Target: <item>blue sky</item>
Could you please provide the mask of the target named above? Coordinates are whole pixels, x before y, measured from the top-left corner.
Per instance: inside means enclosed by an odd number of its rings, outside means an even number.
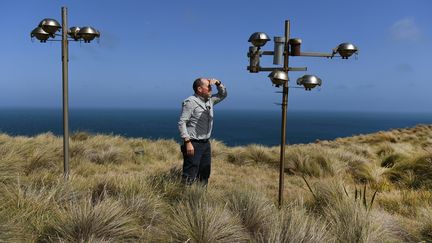
[[[430,112],[432,84],[430,59],[432,52],[432,1],[420,0],[344,1],[340,0],[318,1],[257,1],[253,0],[207,1],[174,0],[170,1],[65,1],[42,0],[34,1],[0,1],[0,21],[3,25],[3,34],[0,40],[0,107],[61,107],[61,47],[59,42],[38,43],[30,40],[30,32],[45,17],[61,20],[61,6],[67,6],[69,13],[69,26],[93,26],[101,31],[100,43],[70,43],[69,84],[70,107],[75,108],[179,108],[182,100],[192,93],[191,84],[196,77],[209,77],[221,79],[228,88],[229,96],[219,109],[281,109],[273,104],[281,101],[281,96],[271,84],[265,71],[253,75],[246,70],[248,63],[246,55],[249,44],[247,40],[252,33],[258,31],[266,32],[270,37],[284,35],[284,20],[291,19],[291,37],[302,38],[302,51],[328,52],[342,42],[352,42],[361,49],[358,58],[349,60],[303,57],[290,57],[290,66],[297,67],[308,66],[308,72],[290,72],[290,86],[295,86],[295,80],[305,74],[314,74],[322,78],[324,84],[320,89],[309,92],[299,89],[291,89],[289,95],[289,110],[315,110]],[[262,57],[262,66],[273,66],[271,57]],[[272,51],[273,43],[268,43],[263,49]]]

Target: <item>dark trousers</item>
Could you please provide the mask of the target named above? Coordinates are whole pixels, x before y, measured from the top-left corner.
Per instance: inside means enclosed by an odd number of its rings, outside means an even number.
[[[198,180],[202,183],[206,185],[208,183],[208,179],[210,175],[211,169],[211,146],[209,141],[204,142],[200,142],[192,141],[192,144],[194,148],[194,156],[187,156],[186,151],[185,145],[181,145],[181,149],[183,156],[184,161],[183,166],[183,182],[190,185],[195,181]]]

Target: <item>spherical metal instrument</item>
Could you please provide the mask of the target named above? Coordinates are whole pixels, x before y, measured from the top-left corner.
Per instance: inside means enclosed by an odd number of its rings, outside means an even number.
[[[268,76],[274,85],[278,87],[278,86],[283,85],[289,80],[288,74],[286,72],[279,70],[273,70]]]
[[[322,82],[322,80],[316,76],[314,75],[305,75],[297,79],[297,84],[299,85],[303,85],[305,88],[305,90],[310,90],[316,87],[317,86],[321,86]]]
[[[343,59],[348,59],[348,57],[349,57],[358,51],[358,48],[354,45],[350,43],[343,43],[339,45],[336,50],[340,55]]]
[[[262,32],[256,32],[252,34],[249,39],[248,42],[249,42],[253,43],[251,44],[257,47],[261,47],[265,45],[267,41],[271,40],[270,39],[267,34],[266,34]]]
[[[93,28],[88,26],[86,27],[82,27],[78,32],[78,36],[79,36],[83,39],[85,43],[90,43],[90,41],[91,41],[97,37],[98,39],[100,36],[100,32]]]
[[[48,40],[50,36],[50,34],[45,31],[40,27],[36,27],[38,28],[33,29],[31,33],[31,38],[35,37],[37,39],[41,41],[39,42],[46,42],[46,40]]]
[[[61,29],[61,25],[55,19],[45,18],[39,23],[39,27],[40,27],[46,32],[52,36],[54,36],[55,33]]]

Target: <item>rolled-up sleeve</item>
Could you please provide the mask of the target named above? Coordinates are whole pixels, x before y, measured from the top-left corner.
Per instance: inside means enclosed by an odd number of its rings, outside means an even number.
[[[187,124],[191,117],[193,110],[193,105],[191,101],[189,100],[185,100],[182,105],[182,110],[178,124],[178,128],[180,133],[181,138],[186,139],[190,138],[190,136],[188,133],[187,128]]]
[[[217,104],[218,103],[227,97],[227,92],[226,88],[222,85],[218,86],[217,87],[218,91],[219,92],[211,97],[211,98],[213,102],[213,104]]]

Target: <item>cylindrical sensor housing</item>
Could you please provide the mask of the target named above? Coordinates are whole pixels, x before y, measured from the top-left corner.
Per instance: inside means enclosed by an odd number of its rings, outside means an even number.
[[[249,49],[248,57],[250,58],[250,62],[249,71],[252,73],[258,73],[259,71],[260,57],[259,52],[259,48],[254,46],[250,46]]]
[[[284,52],[285,42],[285,38],[283,37],[274,37],[274,47],[273,64],[278,65],[284,64],[283,63]]]
[[[290,54],[293,56],[300,56],[301,54],[301,46],[302,40],[298,38],[294,38],[289,40],[289,45],[291,46],[291,50]]]

